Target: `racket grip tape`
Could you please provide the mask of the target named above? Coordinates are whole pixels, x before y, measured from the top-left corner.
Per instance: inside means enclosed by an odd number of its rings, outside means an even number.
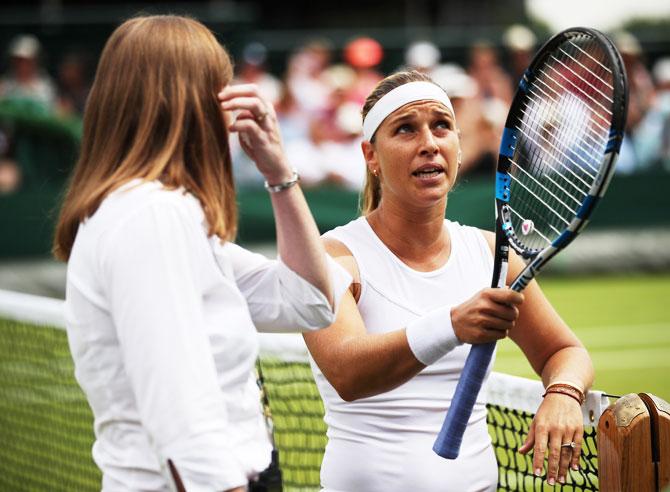
[[[441,429],[433,446],[433,450],[440,456],[446,459],[454,459],[458,457],[464,433],[477,398],[486,376],[487,370],[495,349],[495,342],[473,345],[469,353],[455,391],[453,399]]]

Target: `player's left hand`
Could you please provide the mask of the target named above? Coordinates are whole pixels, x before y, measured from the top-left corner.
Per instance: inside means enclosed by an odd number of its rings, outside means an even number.
[[[546,395],[531,424],[529,433],[524,443],[519,449],[519,453],[526,454],[533,449],[533,468],[535,475],[541,476],[546,452],[548,451],[548,459],[546,479],[551,486],[556,482],[565,483],[569,466],[574,470],[578,470],[583,438],[583,424],[581,408],[575,400],[562,394],[552,393]]]
[[[286,159],[283,148],[276,114],[272,104],[262,98],[255,84],[227,85],[217,96],[222,110],[236,116],[227,118],[229,132],[238,132],[241,146],[244,151],[255,163],[259,170],[270,184],[284,183],[292,177],[293,172]]]

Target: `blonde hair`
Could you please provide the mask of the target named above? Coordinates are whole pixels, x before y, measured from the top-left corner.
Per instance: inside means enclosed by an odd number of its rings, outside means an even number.
[[[53,251],[58,259],[68,261],[80,222],[95,213],[105,197],[115,189],[136,178],[148,181],[158,180],[169,189],[183,187],[200,201],[207,220],[210,235],[216,235],[223,240],[234,239],[237,228],[237,211],[227,131],[222,112],[217,100],[217,93],[231,81],[233,69],[229,56],[210,31],[198,21],[181,16],[162,15],[136,17],[125,22],[112,33],[103,50],[85,110],[81,152],[67,189],[56,228]]]
[[[434,83],[430,77],[418,71],[404,71],[395,73],[385,78],[379,82],[367,97],[362,110],[362,118],[364,119],[375,104],[385,95],[392,90],[410,82],[425,81]],[[367,215],[378,207],[381,200],[381,187],[379,178],[371,172],[369,168],[366,171],[366,178],[364,186],[359,199],[359,207],[362,215]],[[374,143],[375,138],[374,134],[370,142]]]

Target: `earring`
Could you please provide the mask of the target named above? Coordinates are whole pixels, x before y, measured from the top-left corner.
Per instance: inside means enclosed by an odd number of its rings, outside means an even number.
[[[372,169],[372,174],[376,177],[378,177],[378,171],[379,170],[375,169],[373,171]]]
[[[457,156],[457,162],[458,168],[460,168],[462,163],[462,151],[459,149]]]

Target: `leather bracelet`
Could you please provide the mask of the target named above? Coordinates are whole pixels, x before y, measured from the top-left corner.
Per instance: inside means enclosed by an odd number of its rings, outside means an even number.
[[[272,185],[265,181],[264,186],[267,191],[271,193],[277,193],[289,188],[295,185],[300,181],[300,177],[296,170],[293,170],[292,176],[289,180],[282,183]]]
[[[580,406],[584,403],[584,394],[577,388],[571,385],[562,383],[555,383],[557,384],[552,384],[547,387],[543,395],[543,399],[547,394],[553,393],[562,394],[570,397],[577,401]]]

